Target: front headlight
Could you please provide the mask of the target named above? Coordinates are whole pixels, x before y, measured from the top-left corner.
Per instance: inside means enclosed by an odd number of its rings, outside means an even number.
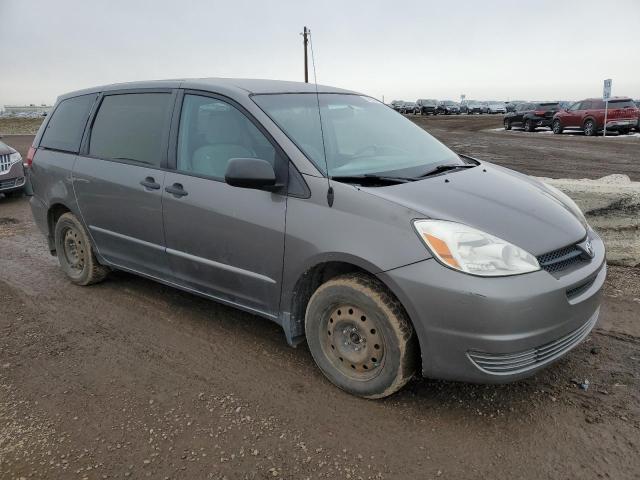
[[[23,161],[21,156],[20,153],[16,152],[9,154],[9,159],[10,159],[9,163],[12,164]]]
[[[582,224],[587,230],[589,226],[585,216],[581,210],[573,200],[568,196],[557,188],[547,183],[544,183],[544,186],[552,196],[567,208]]]
[[[500,276],[521,274],[536,271],[540,269],[539,263],[533,255],[510,243],[489,234],[463,224],[448,221],[434,220],[415,220],[414,226],[419,236],[438,260],[446,266],[466,273],[482,276]]]

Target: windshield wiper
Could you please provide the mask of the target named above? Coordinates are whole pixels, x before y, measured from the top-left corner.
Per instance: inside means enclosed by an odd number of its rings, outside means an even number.
[[[382,183],[407,183],[415,180],[415,178],[401,177],[380,175],[374,174],[362,174],[364,175],[333,176],[329,177],[333,180],[348,183]]]
[[[478,165],[471,165],[467,164],[463,165],[457,164],[446,164],[442,165],[438,165],[433,169],[419,176],[420,179],[426,177],[447,171],[470,168],[476,167]]]

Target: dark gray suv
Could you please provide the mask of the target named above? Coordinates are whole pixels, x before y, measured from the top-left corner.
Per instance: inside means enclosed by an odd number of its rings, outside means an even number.
[[[502,382],[523,378],[554,361],[578,344],[596,324],[606,270],[604,245],[572,201],[556,189],[508,169],[454,153],[422,129],[373,98],[350,91],[299,83],[259,80],[199,79],[111,85],[63,95],[38,133],[27,159],[34,193],[31,202],[34,217],[70,281],[80,285],[96,284],[112,269],[125,270],[256,314],[280,324],[291,346],[305,340],[318,366],[333,383],[351,393],[370,398],[385,397],[400,388],[419,370],[424,376],[478,382]]]

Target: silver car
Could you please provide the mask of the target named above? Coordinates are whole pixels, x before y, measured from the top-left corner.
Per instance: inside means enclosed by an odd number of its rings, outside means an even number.
[[[13,148],[0,141],[0,194],[7,196],[13,196],[22,195],[25,185],[25,175],[21,155]]]
[[[477,382],[506,382],[526,377],[563,356],[589,334],[598,319],[601,290],[606,274],[605,247],[575,204],[558,190],[517,172],[453,152],[415,124],[367,95],[325,86],[265,80],[201,79],[123,84],[93,88],[61,96],[36,137],[27,162],[34,194],[30,201],[34,217],[70,282],[85,286],[101,281],[112,269],[128,271],[255,314],[281,325],[289,345],[306,342],[317,365],[331,382],[350,393],[369,398],[386,397],[401,388],[417,373],[430,377]]]
[[[506,104],[504,102],[496,101],[489,101],[491,102],[486,102],[486,105],[487,113],[491,114],[502,113],[504,113],[503,114],[507,112]]]

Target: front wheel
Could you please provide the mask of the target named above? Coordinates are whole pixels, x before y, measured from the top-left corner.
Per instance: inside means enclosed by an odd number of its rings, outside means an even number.
[[[552,130],[554,134],[560,134],[563,132],[563,128],[560,121],[557,119],[553,121],[552,126]]]
[[[58,220],[55,226],[54,236],[56,251],[60,266],[66,275],[73,283],[84,286],[100,282],[105,278],[110,269],[98,263],[88,236],[82,224],[72,213],[64,213]]]
[[[310,351],[317,365],[328,379],[338,387],[352,394],[367,398],[382,398],[390,395],[404,386],[412,377],[416,370],[418,356],[417,343],[412,326],[402,306],[380,282],[369,276],[358,274],[338,276],[321,285],[312,296],[307,307],[305,319],[305,330]]]

